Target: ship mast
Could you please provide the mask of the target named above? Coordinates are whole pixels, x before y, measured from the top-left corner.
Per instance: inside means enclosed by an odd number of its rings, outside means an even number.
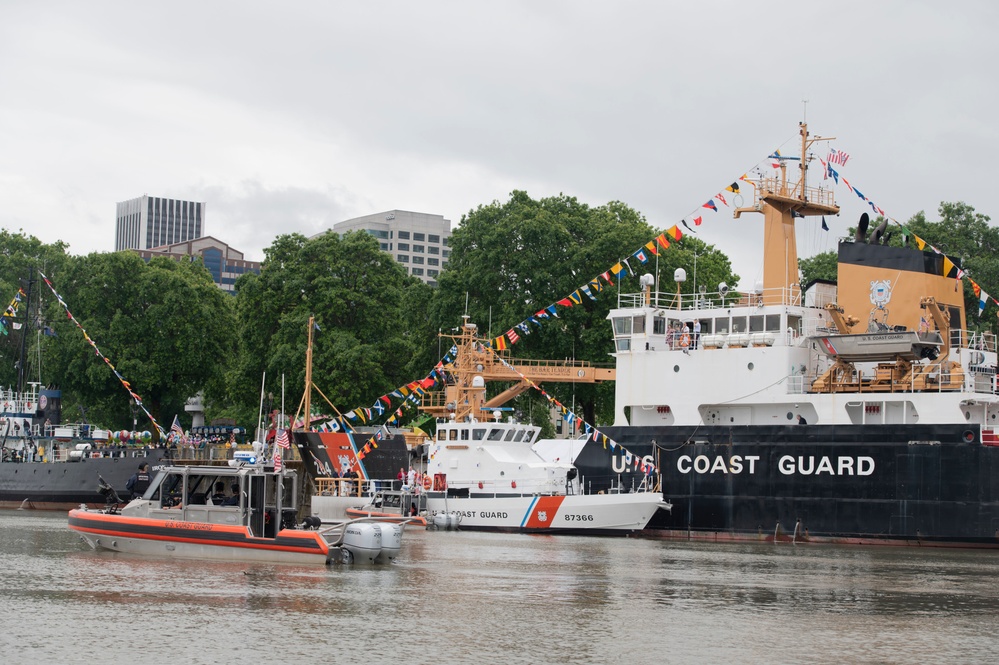
[[[810,137],[807,128],[807,123],[803,122],[798,124],[801,141],[800,157],[777,156],[780,172],[779,177],[762,178],[756,182],[754,206],[737,208],[733,217],[738,218],[745,212],[762,212],[764,216],[764,249],[763,304],[800,304],[801,286],[798,282],[798,260],[794,222],[795,218],[840,213],[831,190],[807,186],[808,151],[816,142],[833,140],[834,137]],[[799,161],[799,178],[797,182],[788,182],[786,161]]]
[[[310,431],[311,419],[311,398],[312,376],[312,357],[313,331],[315,323],[314,316],[310,316],[308,324],[308,331],[306,355],[305,380],[304,403],[304,431]]]
[[[31,311],[31,300],[32,286],[35,282],[34,275],[34,268],[32,267],[29,272],[29,276],[26,281],[27,287],[26,292],[24,312],[24,321],[22,324],[22,330],[20,350],[18,365],[17,384],[16,391],[18,395],[24,390],[26,367],[26,344],[28,333],[31,328],[29,326]]]

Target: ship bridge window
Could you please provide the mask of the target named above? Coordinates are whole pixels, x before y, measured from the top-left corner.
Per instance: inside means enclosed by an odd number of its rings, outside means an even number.
[[[779,332],[781,328],[780,320],[781,318],[779,314],[768,314],[765,318],[765,332]]]
[[[516,430],[509,430],[505,438],[504,437],[504,441],[508,442],[513,440],[515,433],[516,435]]]
[[[484,438],[486,430],[483,428],[477,428],[473,429],[472,436],[473,440],[478,441],[482,440]]]
[[[727,334],[730,330],[730,322],[728,318],[718,318],[714,319],[715,332],[719,334]]]
[[[499,441],[502,439],[503,431],[502,429],[492,428],[488,435],[488,441]]]
[[[457,440],[458,438],[458,431],[459,430],[455,429],[454,430],[450,430],[449,440]]]
[[[754,315],[749,317],[749,332],[764,332],[764,315]]]
[[[530,430],[526,432],[526,436],[525,437],[524,442],[530,444],[535,435],[535,431],[534,430]]]
[[[624,335],[630,335],[632,331],[632,317],[620,317],[613,319],[615,335],[619,336]]]
[[[664,317],[656,316],[653,319],[653,335],[666,335],[666,320]]]
[[[646,321],[645,316],[634,316],[633,319],[633,334],[644,334],[646,329]]]
[[[701,321],[701,334],[712,334],[712,319],[706,319]]]
[[[732,317],[732,333],[743,333],[747,332],[747,321],[746,317]]]
[[[626,351],[630,351],[630,344],[631,340],[628,338],[624,338],[616,340],[616,345],[617,351],[621,352]]]
[[[525,430],[518,430],[514,439],[515,442],[519,442],[523,439],[525,432]]]
[[[468,440],[469,438],[469,430],[467,429],[462,429],[461,432],[460,439],[463,440]]]

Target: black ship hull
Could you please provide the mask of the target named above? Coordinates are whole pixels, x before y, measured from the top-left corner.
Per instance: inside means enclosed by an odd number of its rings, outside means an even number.
[[[684,427],[610,427],[601,431],[637,456],[655,460],[660,470],[664,497],[674,504],[671,512],[660,511],[650,526],[649,535],[708,540],[775,540],[953,546],[999,547],[999,446],[983,443],[977,426],[941,425],[796,426]],[[620,454],[590,440],[575,461],[585,482],[595,490],[619,484],[626,488],[640,481],[642,474]]]
[[[128,480],[136,471],[139,463],[145,461],[154,469],[168,457],[166,449],[133,451],[136,456],[87,458],[80,461],[52,462],[0,462],[0,508],[27,508],[57,510],[67,510],[83,504],[94,506],[103,504],[104,500],[97,492],[99,475],[116,490],[122,498],[127,499],[128,495],[125,486]]]

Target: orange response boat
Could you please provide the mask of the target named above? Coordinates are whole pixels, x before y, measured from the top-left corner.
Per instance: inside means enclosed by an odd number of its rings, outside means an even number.
[[[366,520],[360,522],[348,521],[322,528],[318,518],[308,518],[301,524],[297,523],[298,476],[286,468],[280,471],[257,463],[228,467],[201,466],[167,467],[161,470],[142,497],[133,500],[119,510],[121,502],[113,488],[105,484],[100,487],[108,502],[103,509],[78,508],[70,511],[68,525],[95,549],[176,558],[200,558],[220,560],[309,564],[390,561],[399,553],[403,525]]]

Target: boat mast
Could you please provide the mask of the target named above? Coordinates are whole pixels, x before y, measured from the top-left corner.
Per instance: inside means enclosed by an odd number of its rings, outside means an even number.
[[[305,378],[304,407],[304,430],[309,432],[311,423],[311,402],[312,372],[312,355],[313,331],[315,323],[314,316],[309,316],[306,357]]]
[[[810,137],[807,128],[807,123],[803,122],[799,124],[801,157],[774,155],[779,164],[780,177],[762,177],[756,183],[754,204],[750,207],[736,208],[734,218],[739,218],[743,212],[762,212],[764,216],[764,251],[763,304],[800,304],[801,286],[798,282],[798,262],[794,222],[795,218],[839,213],[840,208],[835,202],[833,191],[820,188],[811,188],[807,186],[808,151],[816,141],[832,141],[834,137]],[[799,180],[794,183],[788,183],[785,162],[799,160]]]
[[[22,331],[20,351],[18,365],[18,374],[16,391],[19,395],[24,389],[26,367],[26,344],[29,328],[28,324],[31,313],[31,300],[32,286],[35,282],[34,275],[34,268],[29,268],[29,276],[26,281],[27,287],[25,300],[24,321],[22,325]]]

